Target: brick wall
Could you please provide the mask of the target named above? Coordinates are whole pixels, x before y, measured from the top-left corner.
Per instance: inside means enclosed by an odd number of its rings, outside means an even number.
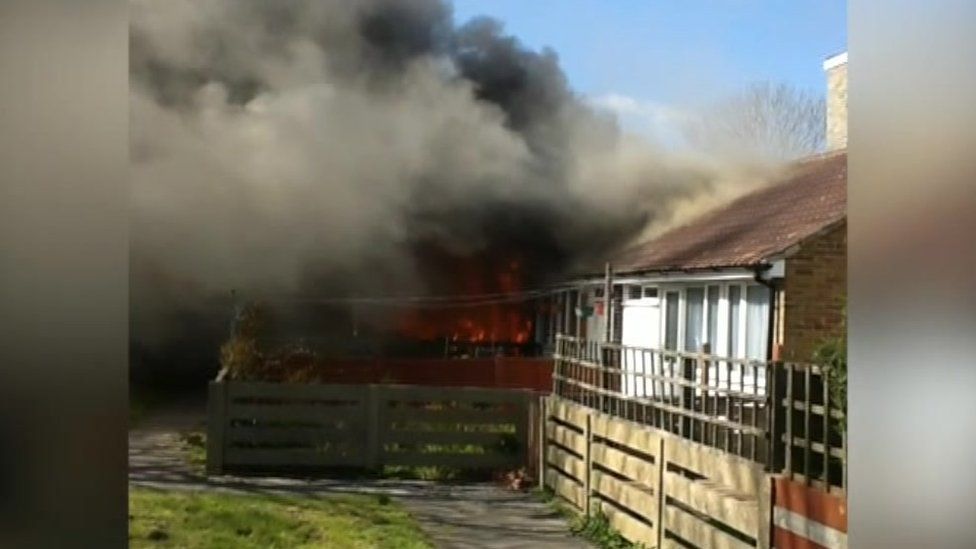
[[[785,360],[809,361],[814,348],[827,337],[839,335],[843,327],[843,317],[846,297],[847,277],[847,242],[846,221],[840,225],[823,234],[804,242],[797,253],[786,260],[786,269],[783,290],[783,337],[781,357]]]

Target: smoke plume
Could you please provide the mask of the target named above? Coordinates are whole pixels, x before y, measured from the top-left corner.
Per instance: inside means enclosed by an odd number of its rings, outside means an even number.
[[[527,285],[544,284],[669,219],[674,210],[710,194],[729,178],[728,165],[662,153],[650,143],[622,134],[612,116],[591,109],[569,86],[554,51],[531,51],[487,17],[456,25],[449,4],[439,0],[134,0],[131,6],[132,311],[134,340],[160,342],[194,330],[186,315],[215,305],[231,291],[268,295],[381,295],[446,292],[426,261],[429,257],[518,259],[526,263]]]

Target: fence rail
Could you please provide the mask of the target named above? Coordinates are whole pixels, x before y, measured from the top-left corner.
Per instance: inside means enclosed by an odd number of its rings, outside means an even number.
[[[558,335],[554,355],[553,394],[609,415],[656,428],[684,439],[762,464],[768,472],[782,473],[792,480],[827,491],[843,492],[846,487],[846,438],[840,426],[843,418],[842,403],[832,402],[829,381],[822,368],[815,365],[727,358],[715,355],[623,346]]]
[[[284,469],[346,467],[378,468],[386,465],[455,467],[461,469],[500,469],[521,467],[527,463],[530,443],[529,414],[537,393],[512,389],[450,388],[386,385],[335,385],[220,381],[210,383],[207,464],[209,474],[218,474],[231,470],[279,471]]]
[[[513,357],[500,356],[488,358],[454,359],[448,358],[418,359],[370,358],[325,359],[316,363],[284,364],[277,368],[262,372],[263,377],[252,381],[292,383],[312,383],[346,385],[363,384],[390,384],[444,387],[464,387],[526,389],[547,392],[551,389],[552,360],[547,358]]]
[[[687,353],[591,342],[561,335],[557,339],[552,393],[612,415],[654,427],[693,441],[762,463],[768,462],[769,401],[767,395],[768,366],[765,362],[725,358],[712,355]]]
[[[773,446],[777,449],[776,462],[772,464],[772,470],[782,473],[791,480],[829,492],[845,492],[847,484],[847,444],[843,409],[832,401],[829,376],[817,365],[799,365],[787,363],[777,367],[773,398],[777,404]]]
[[[620,418],[552,394],[544,400],[542,417],[545,425],[542,483],[579,513],[602,512],[614,528],[630,541],[650,546],[741,548],[769,547],[770,492],[767,478],[760,464],[684,439],[651,426]]]

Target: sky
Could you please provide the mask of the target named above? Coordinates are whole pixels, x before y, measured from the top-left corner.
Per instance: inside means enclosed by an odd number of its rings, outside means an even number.
[[[826,88],[822,64],[827,57],[846,50],[846,2],[839,0],[602,0],[454,0],[455,22],[462,23],[475,16],[487,15],[503,21],[506,30],[532,49],[553,48],[573,88],[593,102],[616,112],[627,129],[653,134],[667,131],[667,125],[684,110],[716,101],[758,81],[785,82],[822,95]]]

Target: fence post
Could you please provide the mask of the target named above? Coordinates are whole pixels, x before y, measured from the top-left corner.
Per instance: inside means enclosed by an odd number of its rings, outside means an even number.
[[[584,471],[584,508],[585,516],[590,516],[591,512],[591,475],[592,463],[591,459],[592,437],[592,412],[588,411],[586,414],[586,418],[584,434],[585,440]]]
[[[700,392],[700,412],[707,417],[713,419],[712,412],[709,401],[709,363],[706,357],[710,353],[711,347],[707,342],[702,344],[697,356],[696,366],[698,370],[696,374],[696,380],[700,378],[699,382]],[[704,444],[709,444],[709,437],[714,423],[703,420],[698,423],[700,423],[699,441]]]
[[[657,458],[655,461],[655,472],[657,479],[657,489],[654,495],[657,502],[657,513],[654,517],[654,524],[656,527],[657,540],[656,538],[656,547],[663,547],[665,525],[664,522],[666,499],[665,492],[666,452],[666,437],[661,435],[659,444]]]
[[[766,474],[761,477],[758,493],[758,500],[759,520],[757,538],[757,549],[769,549],[771,546],[772,514],[773,484],[773,476]]]
[[[698,352],[695,361],[695,366],[694,379],[698,387],[694,392],[700,392],[700,398],[693,393],[693,409],[707,416],[709,415],[707,406],[708,398],[708,370],[705,355],[709,350],[707,342]],[[698,442],[705,443],[708,426],[704,420],[698,420]],[[699,399],[699,404],[694,403],[696,398]],[[694,439],[694,432],[691,437]]]
[[[767,395],[767,402],[769,421],[767,431],[769,439],[768,460],[767,471],[772,474],[781,474],[786,467],[787,447],[783,440],[789,422],[791,418],[790,402],[784,405],[784,401],[788,399],[786,367],[785,363],[775,362],[771,364],[770,385]]]
[[[381,423],[380,425],[381,404],[384,400],[382,394],[383,386],[374,384],[371,384],[366,387],[366,396],[365,400],[367,420],[366,429],[366,464],[367,468],[375,470],[380,468],[380,433]]]
[[[226,419],[226,396],[227,382],[219,381],[211,381],[208,386],[207,442],[206,473],[210,475],[219,475],[223,473],[224,467],[224,434]]]
[[[546,489],[546,455],[548,410],[547,412],[547,396],[539,396],[537,409],[539,414],[538,422],[539,428],[538,461],[539,489]]]
[[[519,468],[529,469],[531,466],[530,457],[531,453],[530,449],[533,442],[532,435],[534,430],[534,423],[532,414],[535,404],[532,397],[533,393],[527,389],[510,390],[521,397],[517,399],[518,411],[517,415],[516,434],[518,454],[517,460]]]
[[[606,411],[605,405],[604,392],[607,388],[607,370],[608,366],[607,353],[607,348],[604,343],[598,342],[599,354],[598,386],[599,390],[598,397],[598,409],[601,413]]]
[[[680,359],[682,364],[682,378],[688,383],[681,389],[680,407],[684,412],[680,420],[678,435],[692,440],[693,435],[691,431],[692,427],[691,417],[687,414],[693,410],[694,396],[694,379],[695,359],[685,357]]]

